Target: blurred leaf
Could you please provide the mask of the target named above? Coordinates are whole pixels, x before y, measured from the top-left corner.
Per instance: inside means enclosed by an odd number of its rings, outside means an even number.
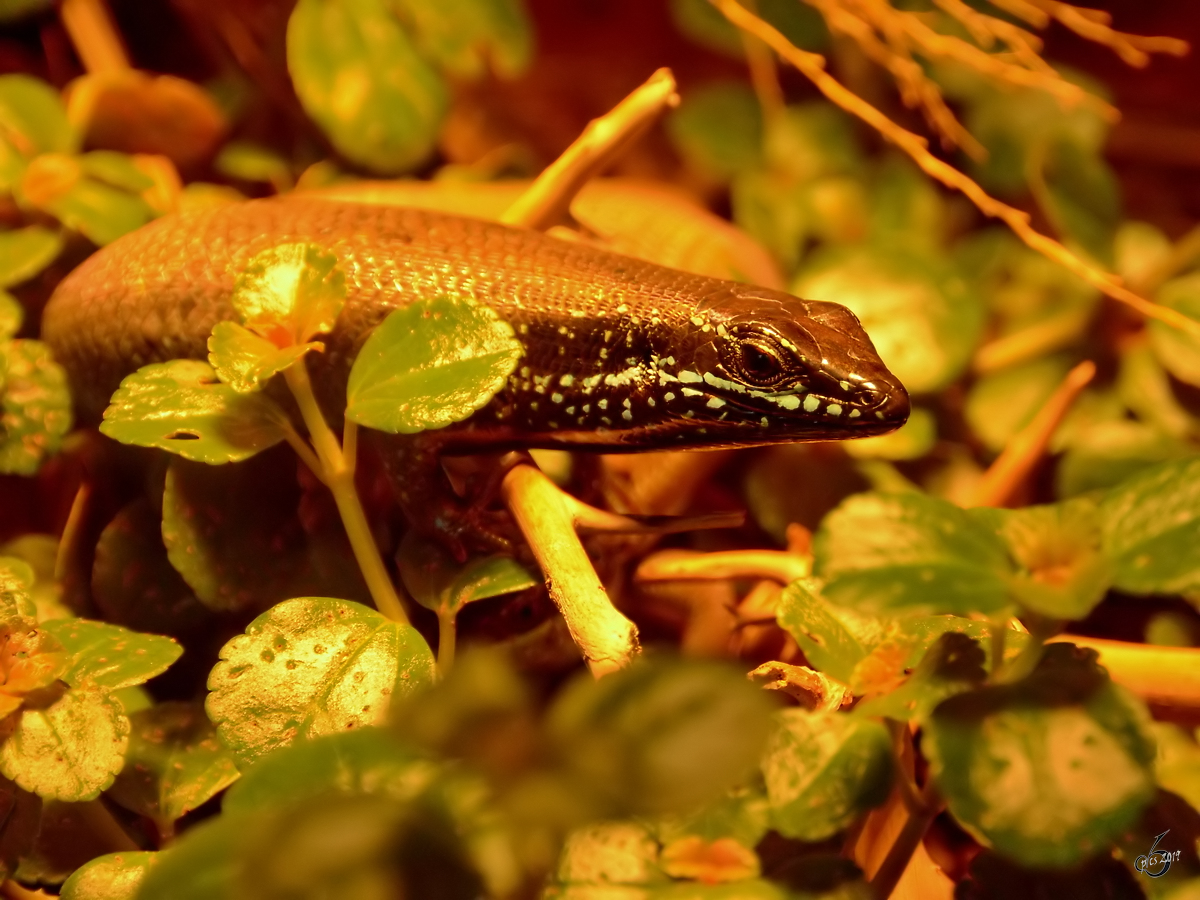
[[[188,811],[195,809],[238,779],[239,774],[230,754],[218,741],[214,727],[199,704],[167,701],[131,715],[132,732],[125,765],[107,794],[126,808],[155,822],[161,833]]]
[[[63,437],[71,426],[71,406],[65,373],[52,359],[47,344],[33,340],[14,340],[0,343],[0,473],[30,475],[35,473],[46,457],[57,452]]]
[[[170,563],[163,540],[161,516],[148,499],[142,498],[123,507],[104,529],[97,544],[91,578],[92,597],[107,621],[138,631],[178,635],[188,632],[208,620],[209,616],[188,585]]]
[[[134,193],[139,193],[153,187],[155,180],[144,172],[133,158],[127,154],[106,150],[89,152],[80,156],[79,162],[84,173],[110,185]]]
[[[337,256],[313,244],[287,243],[268,248],[255,256],[237,278],[231,302],[247,328],[281,348],[304,344],[315,336],[332,330],[345,302],[346,290],[344,273],[338,266]]]
[[[1045,172],[1045,197],[1046,212],[1064,239],[1079,245],[1094,259],[1109,268],[1113,258],[1113,245],[1120,216],[1119,188],[1114,174],[1097,150],[1074,142],[1062,142],[1055,148]]]
[[[891,741],[883,724],[838,713],[787,709],[776,714],[776,728],[762,758],[762,769],[771,806],[771,821],[774,828],[786,837],[807,841],[820,841],[833,836],[869,809],[883,803],[890,789],[892,776]]]
[[[209,361],[221,381],[240,393],[248,393],[260,389],[267,380],[300,360],[311,350],[324,348],[320,342],[296,344],[281,348],[265,338],[236,323],[225,321],[216,324],[208,341]]]
[[[1200,421],[1190,414],[1175,396],[1169,376],[1160,364],[1149,346],[1140,342],[1126,347],[1121,355],[1116,389],[1121,401],[1142,420],[1176,439],[1186,439],[1200,432]]]
[[[814,573],[826,580],[824,594],[831,602],[864,611],[936,611],[962,614],[998,612],[1008,603],[1008,582],[1012,569],[1001,539],[965,511],[944,500],[914,492],[892,494],[858,494],[847,499],[825,519],[814,538]]]
[[[234,140],[226,143],[212,163],[215,171],[229,178],[270,184],[279,194],[290,190],[294,182],[289,161],[273,150],[251,142]]]
[[[1200,544],[1200,459],[1193,459],[1161,464],[1131,477],[1112,490],[1100,505],[1104,551],[1114,568],[1114,586],[1133,593],[1182,593],[1200,588],[1200,555],[1195,551]]]
[[[737,788],[697,810],[678,815],[663,817],[654,823],[654,832],[660,843],[665,845],[688,836],[698,837],[710,842],[729,837],[745,847],[756,847],[770,828],[768,800],[761,785],[751,787]]]
[[[1145,468],[1166,461],[1194,456],[1196,450],[1190,443],[1175,438],[1158,427],[1129,419],[1125,406],[1114,391],[1103,395],[1086,390],[1056,434],[1055,441],[1061,441],[1065,451],[1058,467],[1056,482],[1057,494],[1062,497],[1076,496],[1091,490],[1111,488]]]
[[[1112,578],[1112,566],[1101,550],[1101,521],[1096,498],[1084,497],[1052,505],[1032,506],[1016,510],[982,509],[975,511],[992,523],[1007,545],[1018,568],[1011,582],[1013,597],[1022,607],[1052,619],[1078,620],[1085,618],[1104,597]]]
[[[658,813],[685,810],[717,797],[751,771],[769,732],[771,701],[734,669],[703,660],[647,660],[596,681],[589,677],[578,678],[558,695],[548,715],[547,729],[558,756],[580,789],[607,799],[618,810]]]
[[[912,411],[907,422],[897,430],[885,435],[845,442],[844,448],[850,456],[860,459],[912,460],[923,458],[932,450],[937,440],[937,424],[933,412],[917,406]]]
[[[1192,616],[1174,611],[1163,611],[1152,614],[1143,629],[1144,643],[1157,646],[1191,647],[1195,645]]]
[[[728,180],[742,171],[757,167],[762,161],[763,124],[761,110],[753,91],[743,81],[714,83],[686,94],[680,106],[667,119],[667,133],[678,151],[690,165],[709,177],[718,180]]]
[[[59,641],[71,658],[70,666],[60,677],[73,688],[115,690],[143,683],[164,671],[179,658],[184,649],[171,638],[135,632],[103,622],[74,618],[46,622],[39,626]]]
[[[220,816],[209,819],[188,830],[186,834],[166,852],[158,854],[154,865],[143,876],[135,900],[212,900],[234,897],[238,879],[245,863],[239,852],[244,849],[248,836],[259,831],[264,816],[243,816]]]
[[[60,896],[63,900],[135,900],[139,887],[147,873],[160,857],[158,852],[122,852],[96,857],[73,873],[63,886]]]
[[[20,203],[43,211],[57,218],[67,227],[79,232],[97,245],[105,245],[147,223],[154,215],[154,211],[141,196],[95,179],[87,175],[79,158],[58,154],[44,154],[33,160],[25,171],[17,188],[16,195]]]
[[[985,687],[949,698],[939,706],[925,726],[922,748],[929,755],[932,773],[955,818],[1000,853],[1028,866],[1069,866],[1095,854],[1137,819],[1154,794],[1152,767],[1155,751],[1147,713],[1141,703],[1109,681],[1106,671],[1095,664],[1096,654],[1067,644],[1049,644],[1034,673],[1018,683]]]
[[[301,801],[333,793],[350,794],[381,794],[402,800],[417,796],[428,788],[441,769],[440,764],[428,759],[402,744],[390,729],[363,726],[349,731],[296,741],[252,766],[226,793],[222,806],[226,813],[235,814],[285,808]]]
[[[409,433],[440,428],[461,420],[483,407],[507,380],[525,350],[510,325],[489,308],[469,298],[442,297],[418,301],[393,311],[369,336],[355,360],[348,379],[346,416],[353,422],[390,433]]]
[[[906,158],[891,154],[882,159],[874,176],[870,189],[872,239],[883,244],[915,247],[924,253],[938,253],[942,247],[946,230],[946,216],[945,201],[931,180]]]
[[[24,320],[24,309],[20,302],[8,292],[0,289],[0,343],[6,342],[19,331]],[[3,388],[5,373],[0,369],[0,389]]]
[[[122,766],[128,742],[130,724],[119,702],[109,694],[88,690],[65,690],[55,699],[36,709],[26,705],[18,715],[11,734],[0,746],[0,772],[23,788],[44,798],[75,802],[94,799],[110,785]]]
[[[1194,808],[1200,807],[1200,749],[1194,736],[1175,724],[1155,721],[1152,726],[1157,750],[1155,773],[1158,784],[1165,789],[1182,797]]]
[[[38,79],[22,74],[0,75],[0,134],[26,157],[48,152],[71,153],[78,149],[79,137],[68,121],[65,109],[56,91],[49,85]]]
[[[300,101],[344,157],[383,174],[399,174],[415,168],[431,154],[448,102],[447,87],[416,51],[409,37],[381,0],[299,0],[290,17],[287,36],[288,65]]]
[[[771,170],[789,176],[797,183],[805,184],[826,176],[860,174],[865,166],[862,149],[854,131],[854,120],[847,114],[827,103],[810,102],[787,107],[778,119],[769,123],[763,143],[766,165]]]
[[[737,225],[767,248],[786,271],[792,271],[799,261],[806,239],[815,228],[806,204],[807,194],[805,187],[796,184],[790,176],[766,170],[748,169],[735,175],[731,187],[731,201],[733,217]]]
[[[290,458],[267,455],[233,466],[213,467],[173,460],[167,474],[163,503],[162,536],[170,561],[205,606],[215,611],[257,611],[286,598],[343,590],[365,600],[357,573],[347,577],[338,566],[322,566],[320,536],[307,536],[297,515],[298,495]]]
[[[865,700],[856,707],[853,715],[867,717],[887,717],[900,722],[925,722],[935,707],[946,698],[982,685],[988,676],[985,667],[986,653],[977,640],[959,632],[947,631],[938,637],[926,652],[918,666],[902,685],[886,694]]]
[[[766,447],[749,458],[743,489],[746,502],[757,525],[773,537],[778,544],[786,544],[788,527],[795,522],[815,531],[825,516],[848,495],[868,489],[869,484],[859,470],[859,464],[842,453],[829,454],[827,446],[796,443]],[[806,474],[819,469],[821,478],[809,478]]]
[[[982,300],[961,275],[938,256],[878,247],[828,248],[814,255],[795,280],[791,292],[813,300],[833,300],[847,306],[861,321],[885,364],[913,393],[926,393],[942,388],[959,375],[967,365],[985,321]]]
[[[1159,228],[1150,223],[1126,220],[1119,225],[1114,241],[1114,252],[1115,270],[1127,284],[1138,286],[1168,260],[1172,247],[1171,242]]]
[[[27,563],[14,557],[4,556],[0,558],[0,621],[6,621],[14,617],[36,618],[36,608],[29,592],[33,582],[33,572]]]
[[[56,233],[36,225],[0,233],[0,288],[5,288],[28,280],[38,274],[58,256],[63,246],[62,238]]]
[[[1192,385],[1200,385],[1200,339],[1159,321],[1150,320],[1147,327],[1152,348],[1161,365],[1178,379]],[[1193,319],[1200,319],[1200,272],[1194,272],[1172,280],[1163,285],[1154,298],[1158,302]]]
[[[523,73],[531,61],[533,50],[533,37],[530,24],[521,0],[390,0],[401,21],[409,25],[421,53],[448,73],[461,78],[476,79],[484,75],[489,63],[500,77],[513,78]]]
[[[355,603],[327,598],[298,598],[280,603],[253,621],[242,635],[231,639],[221,650],[221,660],[210,674],[207,708],[223,739],[242,763],[249,763],[297,739],[329,734],[385,721],[389,704],[429,684],[434,678],[434,660],[424,639],[410,626],[388,620],[375,611]]]
[[[605,887],[616,885],[646,885],[661,884],[669,880],[658,866],[658,846],[645,825],[633,822],[605,822],[592,824],[573,830],[567,837],[559,857],[554,879],[560,885],[587,885]]]
[[[973,433],[993,453],[999,453],[1017,432],[1029,423],[1061,383],[1072,366],[1070,359],[1056,354],[978,377],[968,394],[965,415]]]
[[[272,400],[260,394],[243,394],[218,380],[214,369],[206,362],[195,360],[176,360],[145,366],[123,380],[105,413],[100,429],[103,434],[121,442],[167,450],[189,460],[213,464],[244,460],[284,440],[286,415]]]
[[[718,10],[705,0],[671,0],[670,9],[674,23],[680,32],[700,45],[738,59],[745,55],[742,34]],[[761,0],[756,5],[756,13],[783,33],[795,46],[812,51],[822,50],[828,42],[828,33],[821,15],[809,7],[781,0]]]

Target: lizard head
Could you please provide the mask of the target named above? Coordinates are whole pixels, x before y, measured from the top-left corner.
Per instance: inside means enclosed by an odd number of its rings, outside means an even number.
[[[679,366],[675,374],[696,418],[711,438],[740,442],[838,439],[886,433],[905,423],[909,414],[909,398],[902,384],[887,369],[855,315],[840,304],[805,300],[764,288],[744,287],[700,305],[692,322],[696,326],[689,365]]]

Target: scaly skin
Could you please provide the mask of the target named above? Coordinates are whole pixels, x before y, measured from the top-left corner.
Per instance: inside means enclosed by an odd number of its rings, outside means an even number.
[[[286,242],[311,242],[337,254],[347,277],[348,300],[323,353],[308,358],[326,412],[335,413],[343,404],[349,367],[370,330],[395,307],[440,294],[471,296],[493,308],[514,327],[527,352],[507,385],[487,406],[464,422],[417,438],[422,455],[537,447],[567,447],[616,451],[840,439],[886,433],[906,421],[909,407],[906,391],[882,363],[854,315],[837,304],[801,300],[780,292],[689,274],[526,230],[428,211],[335,201],[291,198],[256,201],[160,219],[95,253],[64,280],[44,312],[43,336],[68,374],[82,417],[96,420],[122,378],[148,363],[183,357],[206,358],[206,341],[216,321],[235,318],[230,297],[236,275],[258,251]]]

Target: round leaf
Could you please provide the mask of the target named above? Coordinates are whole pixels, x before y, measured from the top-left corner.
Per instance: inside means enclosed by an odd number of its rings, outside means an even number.
[[[1147,326],[1153,351],[1161,364],[1175,377],[1192,385],[1200,385],[1200,338],[1157,320],[1151,320]],[[1163,286],[1155,297],[1156,301],[1194,319],[1200,319],[1200,272],[1194,272],[1180,278],[1174,279]]]
[[[1013,570],[1004,545],[996,534],[965,511],[947,501],[916,492],[887,494],[873,493],[853,495],[825,518],[814,539],[814,573],[826,580],[824,594],[831,602],[865,610],[929,610],[962,614],[997,611],[1007,604],[1008,578]]]
[[[53,360],[46,345],[36,340],[16,340],[0,344],[0,473],[31,475],[47,456],[57,451],[62,438],[71,426],[71,405],[65,372]]]
[[[762,120],[761,109],[752,90],[742,81],[713,84],[688,93],[679,107],[667,120],[668,134],[684,159],[701,172],[719,179],[728,179],[742,171],[758,167],[762,161]]]
[[[777,726],[763,756],[762,769],[771,806],[772,825],[784,836],[807,841],[818,841],[831,837],[867,810],[884,802],[890,789],[892,768],[889,733],[881,723],[840,713],[788,709],[777,714]]]
[[[365,426],[392,433],[409,433],[440,428],[464,419],[485,405],[507,380],[525,349],[515,337],[512,328],[489,308],[469,299],[444,297],[417,302],[393,311],[370,335],[352,366],[347,393],[347,418]]]
[[[1070,359],[1063,356],[1050,356],[981,376],[972,387],[967,399],[965,416],[973,434],[978,437],[990,451],[999,452],[1020,429],[1029,423],[1061,383],[1071,367]]]
[[[39,273],[57,257],[63,246],[62,238],[56,233],[40,226],[29,226],[25,228],[0,233],[0,289],[26,281]]]
[[[396,623],[359,604],[328,598],[300,598],[282,602],[253,621],[243,635],[234,638],[221,649],[221,660],[210,674],[207,708],[223,739],[241,762],[250,762],[299,738],[313,737],[384,721],[390,702],[433,681],[435,665],[427,643],[411,626]]]
[[[1106,672],[1095,663],[1095,653],[1064,644],[1050,644],[1036,670],[1020,683],[987,687],[954,696],[940,704],[925,725],[922,748],[929,755],[933,777],[956,818],[1000,853],[1028,866],[1068,866],[1100,851],[1135,821],[1154,796],[1153,763],[1155,751],[1146,710],[1134,698],[1110,682]]]
[[[91,691],[71,689],[64,692],[53,702],[42,708],[24,707],[17,718],[13,732],[0,746],[0,772],[25,789],[48,799],[76,802],[94,799],[110,785],[122,766],[127,745],[130,725],[119,701],[110,695]]]
[[[1114,568],[1114,583],[1117,588],[1135,593],[1179,593],[1200,589],[1200,556],[1195,552],[1200,540],[1200,459],[1192,459],[1158,465],[1130,478],[1111,491],[1100,506],[1099,516],[1103,529],[1103,548]]]
[[[405,586],[417,602],[435,612],[444,607],[447,613],[456,614],[465,604],[529,588],[540,582],[512,557],[500,555],[473,558],[464,565],[459,564],[440,545],[423,539],[411,530],[406,532],[397,554],[397,560]]]
[[[177,660],[183,651],[179,644],[167,637],[130,631],[115,625],[83,619],[55,619],[40,626],[59,641],[72,660],[61,678],[74,688],[95,687],[113,690],[140,684],[161,673]]]
[[[315,335],[331,331],[346,299],[345,275],[337,265],[337,256],[311,244],[292,243],[279,245],[258,253],[237,278],[231,302],[247,327],[280,349],[306,343]]]
[[[171,702],[159,704],[131,715],[132,732],[125,766],[108,792],[113,799],[127,808],[156,822],[161,830],[191,810],[196,808],[238,779],[239,773],[229,753],[217,739],[215,729],[199,704]]]
[[[308,343],[281,348],[237,323],[225,321],[216,324],[208,341],[209,360],[221,381],[241,393],[252,392],[277,373],[296,363],[310,350],[321,348],[320,343]]]
[[[75,871],[63,886],[60,895],[63,900],[135,900],[139,887],[147,873],[160,857],[156,852],[123,852],[108,854],[94,859]]]
[[[49,152],[69,153],[77,149],[79,138],[67,119],[66,111],[58,94],[51,86],[40,80],[26,75],[11,74],[0,76],[0,134],[27,157]]]
[[[220,382],[209,363],[194,360],[177,360],[165,363],[148,365],[123,380],[104,414],[101,433],[124,443],[164,449],[190,460],[212,464],[243,460],[283,440],[286,416],[274,402],[259,394],[243,394]]]
[[[299,0],[290,17],[287,32],[287,63],[301,103],[346,158],[383,174],[399,174],[418,166],[431,152],[449,100],[445,84],[416,51],[408,35],[382,0]]]

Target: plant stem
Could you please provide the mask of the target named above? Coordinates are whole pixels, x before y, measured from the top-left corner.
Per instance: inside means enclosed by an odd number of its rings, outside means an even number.
[[[437,662],[439,670],[443,677],[448,673],[455,663],[457,630],[456,617],[456,612],[448,609],[444,605],[438,609],[439,639],[437,654]]]
[[[378,610],[393,621],[408,624],[408,619],[397,591],[386,570],[354,485],[354,460],[348,458],[337,438],[327,424],[317,402],[307,371],[305,360],[301,359],[284,371],[285,378],[298,404],[320,464],[320,476],[332,493],[356,559]],[[353,423],[347,423],[348,447],[355,450],[357,442]]]
[[[888,853],[870,881],[870,886],[876,900],[887,900],[891,895],[933,820],[942,809],[940,797],[931,778],[925,785],[919,796],[920,807],[912,811]]]

